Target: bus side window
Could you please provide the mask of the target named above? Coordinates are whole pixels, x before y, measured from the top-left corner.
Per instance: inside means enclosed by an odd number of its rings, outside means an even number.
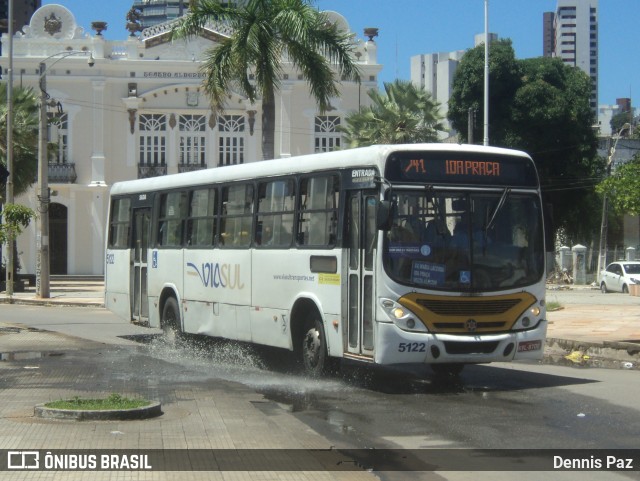
[[[176,247],[181,246],[183,226],[187,211],[187,196],[186,192],[170,192],[172,193],[162,194],[161,198],[158,235],[158,245],[165,247]]]
[[[327,246],[334,245],[336,241],[337,225],[337,212],[339,192],[337,177],[327,175],[302,179],[301,184],[301,197],[298,230],[296,237],[298,243],[307,246]]]
[[[252,184],[237,184],[222,188],[221,204],[222,202],[222,216],[220,222],[220,239],[219,243],[221,247],[247,247],[251,244],[253,217],[253,205],[254,189]]]
[[[282,179],[258,184],[258,209],[257,222],[260,229],[256,238],[256,245],[263,247],[291,247],[295,200],[295,185],[293,179]]]
[[[216,202],[217,198],[215,189],[198,189],[190,193],[189,216],[187,224],[186,243],[188,246],[201,247],[209,247],[214,245],[214,237],[217,224],[216,211]]]
[[[111,213],[109,236],[109,247],[114,248],[128,248],[128,243],[131,218],[131,202],[129,198],[121,198],[113,201]]]

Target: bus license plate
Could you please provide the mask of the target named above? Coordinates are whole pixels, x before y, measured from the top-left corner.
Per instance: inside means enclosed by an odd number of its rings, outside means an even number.
[[[519,342],[517,351],[520,352],[526,352],[540,350],[542,346],[542,341],[540,340],[537,340],[533,341],[529,341]]]

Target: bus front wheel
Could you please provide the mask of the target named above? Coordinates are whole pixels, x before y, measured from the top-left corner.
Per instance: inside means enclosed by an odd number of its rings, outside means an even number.
[[[178,302],[174,297],[169,297],[166,301],[162,310],[161,323],[164,339],[167,344],[175,345],[181,334],[180,324],[180,316]]]
[[[318,377],[324,373],[326,368],[328,355],[326,341],[324,331],[322,324],[319,320],[315,320],[305,333],[302,340],[302,359],[304,370],[306,373],[314,377]]]

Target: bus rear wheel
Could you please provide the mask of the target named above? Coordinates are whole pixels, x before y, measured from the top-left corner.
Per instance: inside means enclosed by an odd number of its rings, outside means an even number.
[[[301,349],[303,366],[305,373],[313,377],[318,377],[325,373],[327,366],[327,362],[328,354],[324,330],[322,324],[319,320],[315,320],[305,333],[302,339],[302,344]]]
[[[173,297],[169,297],[166,301],[162,310],[161,325],[163,332],[164,341],[168,344],[175,345],[181,336],[181,327],[179,308],[177,300]]]

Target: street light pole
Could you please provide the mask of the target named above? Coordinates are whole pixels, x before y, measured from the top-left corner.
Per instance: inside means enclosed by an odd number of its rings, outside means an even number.
[[[14,190],[13,179],[15,176],[13,162],[13,100],[13,37],[14,33],[13,18],[13,0],[8,0],[8,61],[7,84],[7,103],[6,138],[7,142],[6,151],[6,170],[10,173],[6,181],[6,190],[5,205],[14,203]],[[6,244],[5,283],[5,292],[10,299],[13,295],[14,289],[14,280],[13,276],[15,267],[14,264],[14,240],[10,238]]]
[[[598,262],[596,277],[598,284],[601,282],[601,272],[606,266],[607,243],[608,227],[608,198],[605,192],[603,196],[602,214]],[[623,131],[631,128],[630,123],[625,123],[615,137],[615,139],[607,160],[605,178],[611,174],[611,170],[617,144]]]
[[[50,269],[49,246],[49,198],[48,175],[47,129],[48,125],[47,112],[46,73],[46,62],[40,62],[39,68],[40,102],[39,129],[38,170],[38,208],[40,216],[39,231],[37,235],[36,244],[38,254],[36,261],[36,296],[42,298],[50,298]]]
[[[484,125],[483,146],[489,146],[489,73],[490,75],[489,66],[489,50],[490,46],[489,41],[489,9],[488,0],[484,0],[484,20],[485,36],[484,55],[485,53],[484,62]]]

